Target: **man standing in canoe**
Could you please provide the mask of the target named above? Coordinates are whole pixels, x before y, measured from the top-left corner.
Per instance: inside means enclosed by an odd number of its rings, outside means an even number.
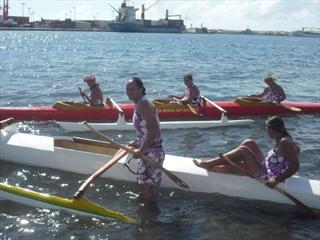
[[[261,94],[253,94],[248,96],[249,100],[251,98],[259,98],[265,101],[271,102],[275,102],[279,103],[286,99],[286,95],[282,87],[275,82],[277,79],[277,77],[273,75],[270,74],[266,76],[264,80],[267,85],[264,90]]]
[[[149,164],[141,159],[142,155],[146,155],[161,165],[163,164],[165,153],[163,149],[162,140],[160,129],[158,113],[152,102],[145,97],[146,93],[143,83],[140,78],[134,77],[126,82],[126,92],[129,99],[135,103],[135,107],[133,117],[133,123],[136,133],[136,139],[128,144],[136,148],[133,157],[139,159],[138,168],[138,184],[141,190],[142,206],[146,209],[157,209],[155,198],[155,187],[159,186],[161,181],[161,171],[154,166]]]
[[[85,76],[83,80],[85,81],[90,88],[90,96],[89,96],[84,92],[80,89],[80,94],[83,98],[85,103],[88,104],[90,104],[92,106],[103,106],[103,95],[101,90],[99,86],[100,85],[96,83],[96,77],[93,75],[88,75],[86,76]]]
[[[240,146],[223,155],[235,163],[239,164],[243,163],[245,168],[255,177],[265,180],[267,186],[272,187],[276,186],[279,183],[284,181],[293,175],[298,171],[300,165],[299,164],[298,156],[300,149],[298,145],[293,140],[286,129],[283,121],[279,116],[274,116],[266,120],[266,129],[270,138],[275,140],[275,146],[268,153],[266,157],[264,157],[259,147],[254,140],[250,139],[243,141]],[[209,171],[219,171],[219,166],[230,166],[229,163],[219,156],[217,158],[201,162],[194,160],[196,166],[207,169]]]

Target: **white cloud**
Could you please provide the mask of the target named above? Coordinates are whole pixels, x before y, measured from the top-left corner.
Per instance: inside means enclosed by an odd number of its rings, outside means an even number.
[[[187,25],[200,26],[201,23],[205,23],[206,26],[210,28],[235,29],[239,30],[244,29],[248,26],[253,29],[258,30],[294,30],[299,29],[306,25],[306,24],[315,27],[319,27],[319,2],[309,1],[266,0],[255,0],[211,1],[201,1],[197,4],[195,4],[191,1],[185,3],[181,3],[179,7],[180,11],[185,13],[185,17]]]

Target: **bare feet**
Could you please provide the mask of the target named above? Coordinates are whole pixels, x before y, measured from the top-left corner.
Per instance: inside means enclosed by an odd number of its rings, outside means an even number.
[[[208,166],[210,165],[210,162],[197,160],[195,159],[193,159],[193,163],[198,167],[203,168],[207,170],[208,170],[212,167]]]
[[[230,165],[218,165],[220,166],[215,166],[210,168],[210,172],[211,171],[219,173],[230,173],[232,168]]]
[[[214,165],[213,161],[202,161],[194,159],[193,158],[193,163],[198,167],[206,169],[207,171],[211,171],[221,173],[229,173],[231,169],[231,166],[227,165]]]

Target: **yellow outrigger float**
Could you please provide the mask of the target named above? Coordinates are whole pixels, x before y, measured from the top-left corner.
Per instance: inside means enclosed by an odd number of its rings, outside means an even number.
[[[87,215],[96,217],[100,217],[114,219],[127,222],[135,223],[135,220],[123,214],[106,208],[102,206],[92,202],[85,198],[73,199],[68,199],[60,197],[42,193],[37,192],[27,189],[3,183],[0,183],[0,197],[13,201],[36,207],[39,207],[51,209],[62,209],[83,215]]]

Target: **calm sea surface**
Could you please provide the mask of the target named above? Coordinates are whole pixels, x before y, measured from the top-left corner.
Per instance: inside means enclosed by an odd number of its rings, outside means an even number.
[[[263,36],[217,35],[99,33],[89,32],[56,32],[0,31],[0,106],[26,106],[51,105],[57,101],[81,101],[77,87],[87,88],[81,80],[85,74],[91,73],[96,75],[105,95],[109,95],[119,102],[128,101],[125,92],[124,82],[132,76],[140,76],[146,84],[148,98],[159,98],[183,91],[183,74],[192,73],[196,84],[201,88],[202,94],[213,100],[232,100],[239,96],[261,91],[264,86],[263,77],[270,72],[278,75],[280,83],[287,93],[288,101],[313,102],[320,102],[320,38],[298,38]],[[160,214],[154,223],[136,225],[107,220],[87,218],[61,211],[34,208],[0,199],[0,239],[184,239],[320,239],[320,221],[302,219],[296,216],[294,207],[270,203],[229,198],[220,195],[198,194],[166,189],[161,189],[159,199]],[[245,127],[232,127],[201,130],[197,129],[163,131],[164,144],[167,153],[177,155],[204,158],[216,156],[220,152],[225,152],[236,146],[244,139],[250,137],[256,139],[265,153],[273,145],[264,131],[264,118],[254,117],[255,123]],[[70,198],[80,184],[87,176],[49,169],[26,166],[0,161],[0,180],[15,184],[42,192],[51,193]],[[284,116],[290,134],[300,143],[302,150],[300,157],[301,167],[297,175],[320,180],[320,115],[315,115]],[[107,179],[98,179],[86,196],[92,200],[131,216],[136,216],[138,190],[136,185]],[[21,127],[21,131],[44,135],[73,135],[84,137],[97,138],[93,133],[70,133],[52,125],[25,123]],[[134,136],[132,132],[111,132],[105,133],[126,144]]]

